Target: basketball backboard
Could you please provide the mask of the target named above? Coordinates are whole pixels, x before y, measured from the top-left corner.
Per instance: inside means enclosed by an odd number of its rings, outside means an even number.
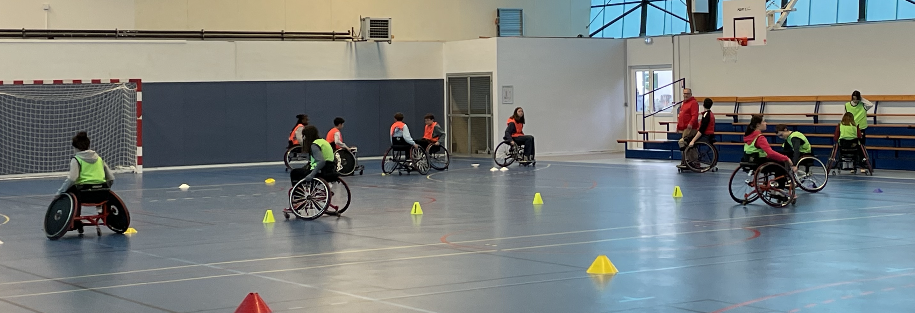
[[[744,37],[748,38],[748,46],[755,46],[766,45],[767,41],[766,37],[767,31],[766,0],[728,0],[723,2],[722,7],[723,12],[722,17],[723,29],[723,33],[722,37]]]

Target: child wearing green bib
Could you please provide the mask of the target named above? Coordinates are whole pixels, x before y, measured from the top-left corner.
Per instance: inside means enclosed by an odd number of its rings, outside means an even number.
[[[74,156],[70,161],[68,176],[60,188],[57,193],[60,194],[76,191],[80,185],[102,184],[107,183],[110,188],[115,179],[109,167],[95,151],[89,150],[90,142],[86,132],[80,132],[72,138],[72,145],[77,151]]]
[[[785,140],[782,153],[789,157],[795,166],[792,169],[797,172],[798,161],[803,157],[813,155],[811,146],[808,140],[804,134],[798,131],[792,131],[788,129],[787,125],[781,124],[776,126],[776,133],[779,138]]]
[[[855,162],[861,162],[863,157],[859,145],[863,145],[862,139],[863,133],[859,126],[856,122],[856,118],[853,113],[848,112],[844,114],[840,123],[836,128],[834,135],[834,142],[838,143],[840,149],[848,151],[855,151]],[[861,173],[866,173],[867,169],[861,169]]]
[[[316,127],[312,125],[307,125],[302,130],[303,144],[302,151],[308,151],[310,162],[310,173],[304,179],[309,181],[317,177],[327,180],[331,180],[337,176],[336,169],[336,165],[334,161],[334,151],[329,142],[319,136],[319,133]]]

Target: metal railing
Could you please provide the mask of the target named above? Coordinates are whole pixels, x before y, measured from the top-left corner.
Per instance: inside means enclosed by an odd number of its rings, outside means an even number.
[[[354,31],[340,32],[298,32],[276,31],[209,31],[202,29],[198,31],[137,30],[126,30],[122,29],[104,30],[43,29],[24,29],[0,29],[0,38],[17,39],[125,39],[173,39],[196,40],[278,40],[282,41],[291,40],[319,40],[323,41],[354,40]]]
[[[642,109],[642,122],[643,140],[648,140],[648,135],[646,122],[647,118],[648,118],[662,112],[664,112],[673,107],[681,104],[683,100],[672,104],[666,107],[657,110],[647,115],[645,111],[647,107],[645,99],[646,96],[653,95],[657,91],[674,85],[675,84],[680,83],[680,87],[681,89],[685,88],[686,79],[682,78],[663,86],[654,89],[641,95],[637,94],[637,97],[641,97]]]

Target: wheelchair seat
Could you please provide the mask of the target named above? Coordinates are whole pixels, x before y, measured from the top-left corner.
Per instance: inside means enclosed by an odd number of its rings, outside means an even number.
[[[76,198],[81,205],[96,205],[105,203],[110,197],[110,186],[106,183],[101,184],[93,184],[77,185],[75,194]]]

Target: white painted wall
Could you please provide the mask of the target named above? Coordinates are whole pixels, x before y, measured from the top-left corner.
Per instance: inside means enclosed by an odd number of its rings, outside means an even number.
[[[355,28],[358,32],[360,16],[389,17],[393,19],[394,34],[397,41],[452,41],[496,36],[496,8],[520,8],[524,10],[524,31],[526,36],[549,37],[573,37],[579,34],[587,35],[590,12],[590,1],[586,0],[317,0],[0,0],[0,28],[13,29],[26,28],[39,29],[45,27],[45,13],[42,8],[43,3],[50,3],[49,22],[51,28],[93,29],[228,30],[346,31]]]
[[[496,142],[501,141],[507,119],[517,106],[524,107],[526,119],[525,133],[535,136],[537,155],[589,153],[596,151],[621,151],[624,147],[615,141],[626,136],[625,93],[626,63],[626,41],[621,39],[533,38],[498,38],[498,75],[494,85],[498,110],[494,122]],[[514,87],[514,104],[501,104],[500,90],[506,84]]]
[[[479,39],[448,42],[444,43],[443,62],[443,67],[446,74],[457,73],[480,73],[489,72],[495,74],[497,68],[496,64],[497,60],[497,38],[488,38],[486,39]]]
[[[344,31],[354,28],[358,31],[359,16],[388,17],[393,19],[395,41],[454,41],[496,35],[496,8],[522,8],[524,12],[525,31],[527,36],[574,36],[587,33],[591,2],[587,0],[460,0],[288,0],[135,0],[137,27],[141,29],[163,29],[266,30],[313,31]]]
[[[135,29],[135,5],[133,0],[0,0],[0,29],[19,29],[23,28],[36,29],[44,29],[46,13],[42,4],[49,4],[50,8],[47,12],[47,23],[49,28],[56,29]]]
[[[432,42],[359,43],[337,42],[268,42],[254,41],[236,42],[206,41],[84,41],[4,40],[0,43],[0,66],[3,80],[114,78],[140,78],[147,82],[244,81],[291,80],[414,79],[443,78],[442,43]]]

